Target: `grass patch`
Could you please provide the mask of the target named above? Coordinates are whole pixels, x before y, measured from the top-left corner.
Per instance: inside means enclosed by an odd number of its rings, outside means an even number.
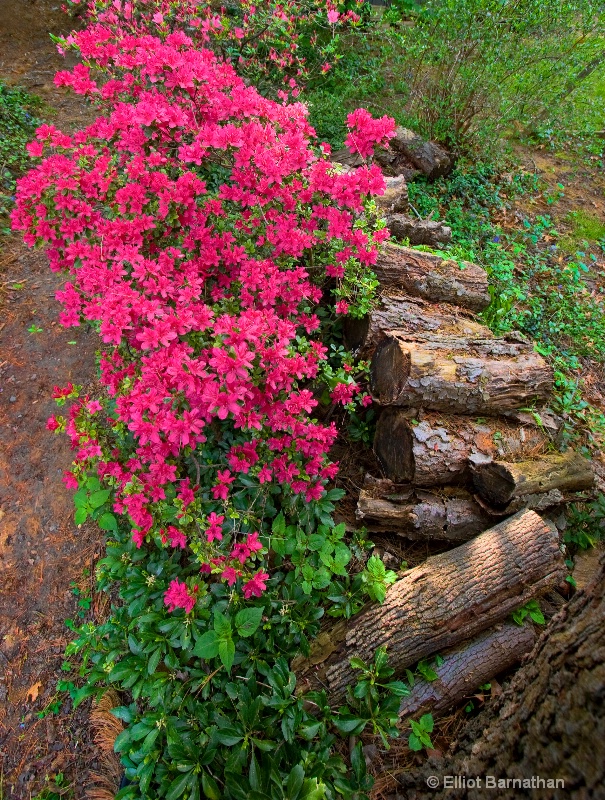
[[[569,212],[566,219],[571,224],[571,229],[570,233],[562,237],[559,242],[559,247],[567,253],[572,254],[581,248],[583,244],[595,244],[601,242],[605,243],[605,223],[596,215],[592,215],[582,210]]]

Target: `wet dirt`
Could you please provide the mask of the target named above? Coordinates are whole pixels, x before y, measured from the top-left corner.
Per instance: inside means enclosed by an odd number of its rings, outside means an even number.
[[[47,431],[46,420],[57,409],[51,396],[54,385],[87,384],[94,378],[96,337],[84,328],[63,329],[57,322],[60,307],[54,296],[63,279],[50,271],[44,253],[27,249],[16,236],[0,238],[0,752],[2,768],[0,796],[14,800],[29,800],[45,788],[55,790],[55,777],[60,774],[60,797],[84,798],[90,770],[98,767],[88,728],[88,709],[85,705],[73,713],[69,701],[61,703],[60,713],[40,717],[40,712],[57,700],[56,681],[67,677],[61,668],[65,646],[73,637],[64,620],[81,621],[90,617],[89,600],[79,605],[74,586],[82,597],[91,597],[94,563],[101,550],[101,536],[94,527],[77,529],[73,522],[73,499],[61,480],[72,459],[67,439]],[[45,104],[39,115],[67,131],[92,119],[92,110],[79,98],[54,87],[53,74],[66,66],[48,35],[68,32],[75,23],[56,4],[42,0],[0,0],[0,77],[8,84],[22,86],[41,97]]]

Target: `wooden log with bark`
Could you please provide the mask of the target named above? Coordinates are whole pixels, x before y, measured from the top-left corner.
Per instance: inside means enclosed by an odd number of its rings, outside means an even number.
[[[398,335],[393,331],[376,349],[371,366],[371,387],[378,404],[414,408],[421,408],[467,414],[499,414],[548,398],[553,386],[553,369],[522,337],[514,335],[492,339],[435,335],[427,336]]]
[[[423,541],[430,540],[446,541],[457,543],[467,541],[490,527],[493,521],[480,505],[464,489],[453,492],[444,491],[439,493],[420,490],[402,494],[394,494],[384,497],[376,496],[376,492],[369,489],[362,489],[357,503],[356,516],[369,531],[392,532],[407,539]]]
[[[548,436],[535,425],[518,425],[501,418],[474,419],[459,415],[444,415],[434,412],[421,412],[415,419],[410,419],[407,410],[391,407],[382,410],[377,422],[374,443],[374,451],[387,478],[398,483],[411,482],[418,486],[433,486],[465,481],[470,478],[469,459],[477,453],[490,458],[530,457],[544,453],[549,441]]]
[[[496,507],[506,506],[515,499],[535,494],[542,494],[557,490],[561,492],[574,492],[592,488],[594,481],[594,472],[590,461],[578,453],[570,450],[564,453],[547,454],[535,459],[514,463],[502,461],[489,461],[472,464],[473,482],[476,489],[483,498]]]
[[[487,327],[479,323],[471,313],[462,309],[444,304],[437,305],[401,294],[386,294],[381,297],[379,306],[363,319],[354,319],[348,316],[344,318],[344,334],[346,346],[363,357],[368,357],[378,342],[389,332],[395,330],[399,333],[436,333],[459,336],[477,336],[488,339],[492,334]]]
[[[431,682],[421,678],[416,680],[409,696],[402,698],[399,714],[400,724],[425,713],[430,713],[435,717],[441,716],[451,708],[467,698],[492,678],[516,665],[533,647],[536,639],[534,628],[530,624],[518,625],[513,622],[505,622],[487,630],[470,641],[442,653],[442,663],[434,669],[439,677]]]
[[[514,610],[562,580],[566,571],[555,527],[531,511],[518,514],[446,553],[431,557],[421,565],[409,571],[389,589],[384,604],[369,606],[350,622],[340,621],[317,637],[309,657],[296,659],[292,665],[301,692],[326,687],[332,704],[339,704],[345,699],[347,687],[355,682],[355,674],[349,662],[352,655],[371,662],[377,647],[388,645],[389,663],[398,673],[425,657],[454,646],[503,620]]]
[[[382,287],[390,288],[437,303],[447,303],[478,312],[486,308],[490,302],[487,274],[482,268],[469,262],[458,262],[433,253],[424,252],[396,245],[389,242],[382,246],[377,263],[373,268]]]
[[[489,705],[465,727],[450,752],[417,770],[402,772],[398,777],[400,796],[410,800],[486,800],[486,787],[427,788],[427,778],[434,775],[493,776],[502,784],[496,784],[494,796],[508,800],[529,796],[551,800],[584,800],[603,797],[605,781],[605,661],[605,560],[602,559],[599,571],[591,583],[571,599],[551,621],[540,637],[533,651],[497,700]],[[531,790],[537,775],[545,782]]]
[[[408,241],[410,245],[424,245],[437,248],[441,245],[450,243],[452,238],[451,228],[441,221],[435,220],[415,218],[401,213],[393,213],[386,216],[387,227],[394,238]]]

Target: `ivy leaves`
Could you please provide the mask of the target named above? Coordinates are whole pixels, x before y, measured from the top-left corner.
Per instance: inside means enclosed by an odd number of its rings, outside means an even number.
[[[235,644],[233,636],[234,632],[240,637],[247,638],[253,635],[260,625],[263,613],[263,608],[252,607],[243,609],[237,613],[233,621],[226,615],[218,611],[214,611],[213,624],[213,630],[208,631],[199,638],[193,650],[194,655],[207,660],[219,657],[221,662],[227,671],[231,670],[235,657]]]

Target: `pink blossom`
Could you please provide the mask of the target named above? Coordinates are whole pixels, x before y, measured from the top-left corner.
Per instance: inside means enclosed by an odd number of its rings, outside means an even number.
[[[334,24],[339,21],[338,20],[339,18],[339,14],[336,10],[332,9],[327,12],[328,21],[330,24]]]
[[[70,471],[64,471],[63,476],[63,481],[68,489],[78,489],[78,482],[74,474]]]
[[[349,309],[349,305],[345,300],[341,300],[336,303],[335,309],[337,314],[341,314],[346,315]]]
[[[266,581],[269,577],[269,574],[261,571],[259,571],[250,580],[243,584],[242,591],[246,600],[253,596],[260,597],[266,588]]]
[[[172,612],[179,608],[185,609],[186,613],[190,613],[196,604],[196,598],[190,592],[185,583],[176,579],[171,581],[169,587],[164,596],[164,602],[170,612]]]

